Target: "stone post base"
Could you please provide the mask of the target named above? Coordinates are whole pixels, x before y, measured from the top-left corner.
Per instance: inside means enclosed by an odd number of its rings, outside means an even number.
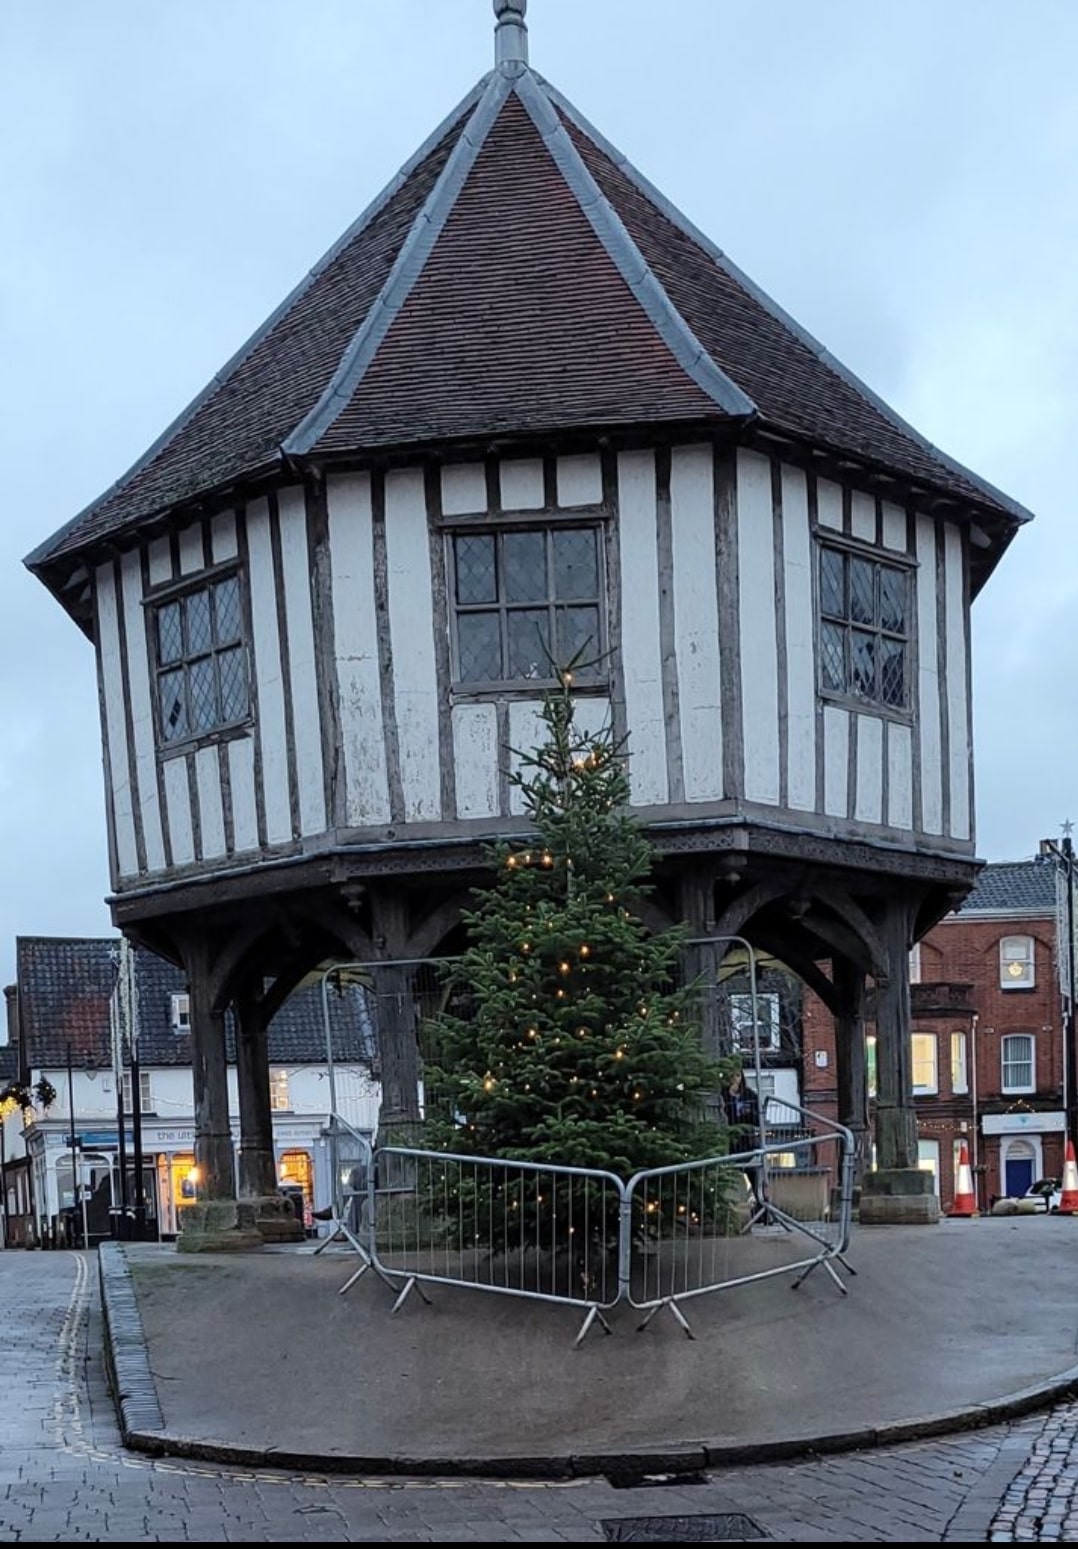
[[[297,1242],[304,1241],[306,1236],[302,1219],[296,1217],[289,1198],[276,1194],[241,1199],[237,1202],[240,1221],[250,1221],[264,1243]]]
[[[184,1210],[183,1227],[177,1239],[177,1250],[184,1252],[214,1252],[259,1247],[267,1243],[300,1242],[306,1240],[303,1222],[297,1219],[287,1198],[277,1194],[261,1197],[196,1203]]]
[[[937,1224],[941,1218],[938,1198],[935,1192],[932,1175],[916,1169],[865,1171],[861,1185],[858,1218],[860,1224],[879,1225]]]
[[[241,1216],[241,1205],[236,1200],[212,1200],[193,1204],[185,1209],[176,1245],[178,1252],[216,1252],[262,1246],[263,1239],[255,1224],[253,1214],[245,1208]]]

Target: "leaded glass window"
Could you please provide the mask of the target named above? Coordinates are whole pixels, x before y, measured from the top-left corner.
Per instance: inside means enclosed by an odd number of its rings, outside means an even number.
[[[160,739],[166,744],[213,732],[246,720],[250,708],[239,576],[232,574],[161,603],[153,610],[158,666],[157,678]]]
[[[903,568],[827,545],[819,546],[820,684],[824,692],[840,694],[901,711],[909,706],[910,588],[909,573]]]
[[[603,630],[602,573],[598,527],[561,527],[458,533],[451,536],[453,607],[455,634],[455,681],[461,685],[512,682],[552,682],[557,668],[579,657],[575,674],[579,682],[598,681],[602,674]]]

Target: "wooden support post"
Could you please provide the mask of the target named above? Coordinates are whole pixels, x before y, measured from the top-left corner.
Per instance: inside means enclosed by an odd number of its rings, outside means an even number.
[[[198,1196],[207,1200],[234,1200],[236,1196],[234,1157],[229,1111],[224,1013],[214,1005],[212,984],[205,952],[195,950],[187,958],[192,1044],[195,1132],[195,1159],[199,1177]]]
[[[912,1087],[912,1049],[908,961],[916,907],[904,898],[889,899],[879,912],[879,932],[884,956],[876,982],[876,1057],[877,1087],[875,1132],[876,1168],[863,1177],[859,1217],[862,1224],[933,1224],[939,1220],[939,1203],[930,1173],[919,1171],[917,1122]]]
[[[370,964],[375,1003],[382,1092],[379,1119],[379,1132],[415,1125],[420,1121],[419,1089],[420,1071],[414,965],[407,960],[410,949],[408,911],[404,894],[389,885],[371,891],[372,927],[375,960]]]
[[[241,1198],[258,1198],[275,1194],[277,1186],[270,1089],[267,1021],[264,1004],[253,995],[246,995],[235,1002],[237,1025],[236,1052],[240,1119],[239,1194]]]
[[[865,974],[861,968],[837,954],[833,961],[833,981],[835,988],[837,1008],[834,1014],[836,1055],[836,1078],[839,1121],[852,1131],[855,1143],[856,1168],[855,1179],[859,1183],[863,1169],[868,1128],[866,1051],[864,1022]]]

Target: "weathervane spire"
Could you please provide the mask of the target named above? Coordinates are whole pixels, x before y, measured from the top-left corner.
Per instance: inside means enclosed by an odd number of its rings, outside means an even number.
[[[495,62],[498,67],[507,65],[526,66],[528,62],[528,42],[526,20],[527,0],[493,0],[493,7],[496,18],[495,37]]]

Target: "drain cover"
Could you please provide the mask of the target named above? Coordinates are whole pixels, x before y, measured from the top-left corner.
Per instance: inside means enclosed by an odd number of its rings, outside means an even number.
[[[704,1543],[708,1542],[761,1540],[769,1537],[752,1519],[742,1513],[723,1513],[679,1516],[664,1516],[608,1519],[601,1523],[606,1541],[614,1542]]]

